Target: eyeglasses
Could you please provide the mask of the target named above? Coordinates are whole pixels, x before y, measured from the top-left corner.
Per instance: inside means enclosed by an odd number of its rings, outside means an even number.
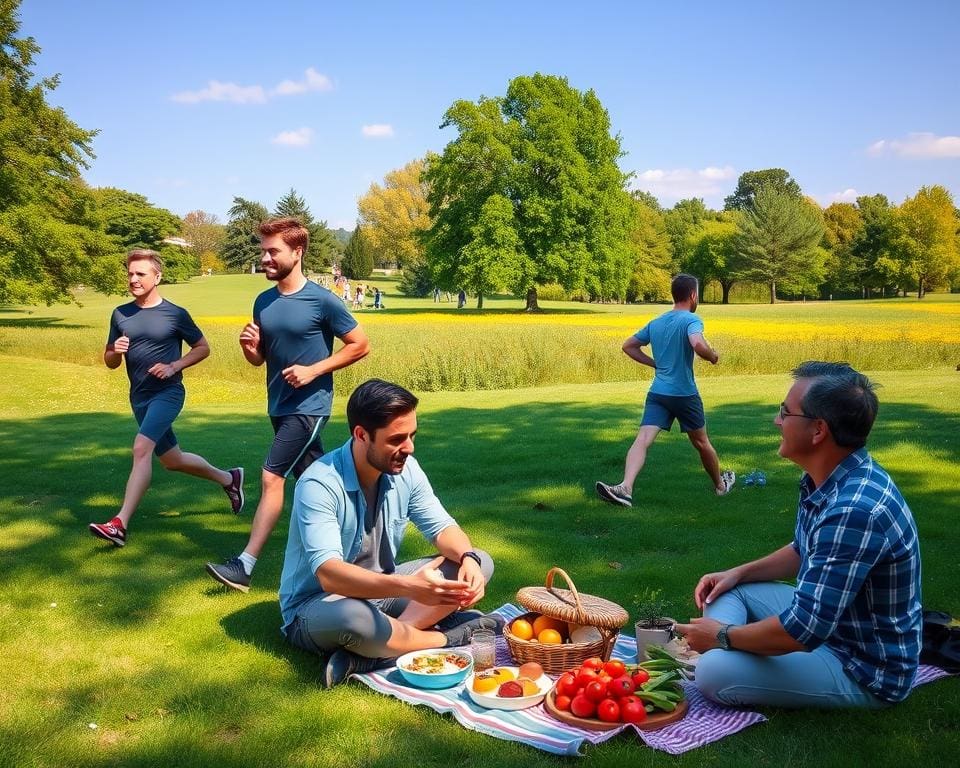
[[[793,413],[787,410],[787,407],[785,403],[781,403],[779,409],[779,416],[781,420],[789,416],[792,416],[809,419],[814,419],[818,418],[818,417],[805,414],[801,413]]]

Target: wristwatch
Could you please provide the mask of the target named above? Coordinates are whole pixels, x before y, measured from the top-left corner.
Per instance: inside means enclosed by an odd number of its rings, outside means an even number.
[[[729,629],[736,625],[726,624],[721,626],[716,635],[716,639],[720,648],[724,650],[732,650],[728,633]]]
[[[467,558],[471,559],[477,563],[478,567],[482,567],[482,563],[479,554],[474,551],[467,551],[461,556],[460,563],[462,565],[464,560]]]

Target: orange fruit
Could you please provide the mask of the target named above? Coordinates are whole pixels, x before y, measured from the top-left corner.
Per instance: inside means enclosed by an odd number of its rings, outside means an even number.
[[[523,696],[531,696],[539,693],[540,692],[539,688],[535,682],[525,677],[518,677],[516,682],[522,686]]]
[[[510,625],[510,632],[517,638],[521,640],[531,640],[535,635],[533,627],[530,622],[522,618],[518,618]]]
[[[557,630],[550,628],[545,628],[538,634],[537,639],[540,644],[560,644],[564,641],[561,635]]]
[[[533,681],[538,680],[544,673],[543,667],[538,663],[534,661],[527,662],[520,666],[518,672],[518,678],[526,678]]]
[[[562,638],[567,629],[566,622],[546,616],[541,615],[536,618],[533,623],[533,631],[538,640],[544,629],[551,629],[557,632]]]
[[[505,668],[493,668],[490,672],[494,677],[499,685],[505,682],[514,680],[516,676],[512,670]]]

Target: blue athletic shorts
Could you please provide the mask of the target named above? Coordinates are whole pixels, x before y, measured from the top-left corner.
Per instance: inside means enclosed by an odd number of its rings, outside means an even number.
[[[322,442],[322,431],[329,417],[298,414],[270,418],[276,435],[264,462],[263,469],[274,474],[285,478],[291,474],[297,479],[312,462],[324,454]]]
[[[159,457],[179,444],[171,426],[184,406],[185,390],[182,385],[175,385],[167,388],[147,399],[135,403],[131,401],[131,406],[136,420],[139,426],[139,433],[155,442],[154,454]]]
[[[648,392],[645,403],[641,426],[657,426],[666,431],[670,431],[675,419],[679,421],[682,433],[686,433],[703,428],[706,422],[702,401],[700,395],[680,396],[670,396]]]

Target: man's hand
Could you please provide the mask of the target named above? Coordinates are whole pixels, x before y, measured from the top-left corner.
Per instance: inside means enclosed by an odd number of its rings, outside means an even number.
[[[718,597],[736,586],[739,582],[739,574],[735,568],[725,571],[707,574],[701,578],[695,588],[694,595],[695,604],[699,610],[703,611],[704,607],[712,602]]]
[[[120,354],[124,354],[128,352],[130,343],[130,339],[126,335],[122,335],[115,340],[113,344],[113,352]]]
[[[292,365],[282,370],[282,375],[285,381],[292,387],[297,388],[307,385],[315,379],[317,375],[310,366],[296,365]]]
[[[691,649],[699,653],[703,653],[719,646],[717,642],[716,636],[722,624],[714,619],[704,618],[693,618],[689,624],[676,624],[674,628],[676,632],[683,636]]]
[[[483,598],[485,591],[485,581],[480,567],[472,557],[464,557],[458,572],[458,577],[460,581],[469,584],[469,590],[466,599],[460,603],[460,609],[468,608],[478,602]]]
[[[412,574],[403,577],[406,588],[405,593],[411,600],[426,605],[445,605],[460,606],[467,600],[470,593],[471,586],[468,581],[454,581],[445,579],[437,575],[436,571],[445,560],[444,556],[439,556]]]
[[[162,380],[171,378],[177,374],[178,370],[173,364],[156,363],[148,369],[148,373]]]
[[[255,355],[259,354],[260,336],[260,330],[257,324],[251,322],[246,324],[241,333],[239,339],[240,344],[244,351]]]

